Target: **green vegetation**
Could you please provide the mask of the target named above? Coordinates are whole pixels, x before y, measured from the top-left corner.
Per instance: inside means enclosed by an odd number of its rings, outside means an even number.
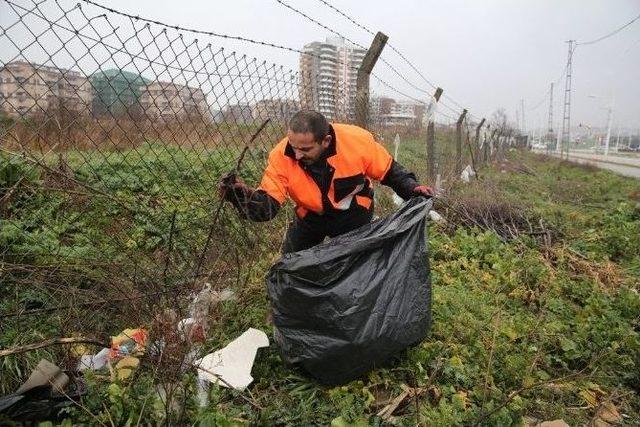
[[[379,425],[524,425],[526,416],[541,421],[562,418],[570,425],[584,425],[593,421],[640,425],[640,294],[640,182],[606,172],[520,152],[510,152],[505,163],[480,170],[481,180],[451,189],[446,199],[472,211],[478,200],[525,214],[530,221],[544,224],[552,239],[544,243],[526,229],[514,239],[501,237],[487,225],[469,226],[458,220],[450,205],[439,203],[435,207],[451,221],[446,225],[429,225],[433,294],[433,326],[428,338],[365,377],[340,387],[323,387],[283,365],[275,346],[260,350],[251,375],[256,379],[244,393],[213,386],[208,408],[197,408],[194,372],[167,380],[146,357],[130,382],[113,383],[97,374],[87,374],[89,393],[79,406],[68,408],[64,416],[76,424],[134,425],[138,422],[227,426],[242,425],[321,425],[344,426]],[[49,167],[68,169],[83,186],[44,171],[36,172],[20,158],[3,159],[0,174],[2,192],[17,188],[5,204],[0,235],[4,283],[0,289],[0,314],[55,306],[67,299],[84,303],[95,292],[101,299],[114,282],[134,294],[138,283],[159,291],[183,284],[203,244],[216,203],[214,178],[234,167],[231,153],[215,152],[208,156],[148,143],[134,151],[109,153],[108,158],[73,152],[46,160]],[[240,281],[235,276],[234,255],[212,262],[233,272],[214,283],[216,288],[233,287],[239,299],[215,306],[203,352],[220,348],[251,326],[272,334],[263,276],[277,253],[286,213],[274,224],[246,225],[228,212],[220,222],[214,249],[233,246],[248,265]],[[158,298],[151,304],[118,302],[116,309],[105,307],[49,312],[44,316],[2,318],[0,347],[9,347],[73,333],[115,335],[124,327],[152,326],[154,316],[176,300]],[[41,357],[72,367],[71,348],[50,348],[0,359],[0,392],[12,392]],[[169,411],[158,396],[158,384],[174,384],[174,409]],[[390,418],[384,410],[396,397],[404,395]],[[65,296],[38,280],[65,284]],[[251,184],[258,179],[259,169],[242,172]],[[33,267],[25,273],[14,267],[19,264]],[[97,261],[109,261],[109,266],[97,268]],[[132,279],[134,269],[140,273],[138,281]]]

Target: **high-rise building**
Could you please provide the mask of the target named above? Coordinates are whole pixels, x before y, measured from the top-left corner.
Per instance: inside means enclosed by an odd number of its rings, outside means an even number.
[[[355,118],[356,106],[356,91],[357,73],[366,53],[365,49],[358,48],[348,43],[343,39],[339,38],[327,38],[326,42],[313,42],[304,46],[300,61],[300,101],[302,108],[318,110],[330,120],[353,122]]]

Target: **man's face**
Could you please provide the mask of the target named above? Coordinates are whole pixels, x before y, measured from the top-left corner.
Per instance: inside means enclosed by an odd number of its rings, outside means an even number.
[[[329,146],[331,142],[331,135],[327,135],[321,142],[317,142],[314,140],[314,136],[311,132],[301,133],[295,133],[289,130],[287,134],[290,145],[294,151],[296,160],[308,165],[315,163]]]

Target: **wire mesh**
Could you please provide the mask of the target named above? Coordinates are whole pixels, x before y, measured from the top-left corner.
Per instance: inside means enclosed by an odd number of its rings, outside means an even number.
[[[166,308],[183,309],[190,295],[208,281],[217,289],[229,287],[239,290],[256,280],[279,255],[284,230],[293,213],[287,208],[273,222],[257,224],[241,220],[231,207],[225,208],[217,190],[221,177],[233,169],[250,138],[267,118],[271,120],[248,148],[240,172],[241,178],[254,188],[259,182],[270,150],[285,134],[288,120],[299,108],[314,108],[336,122],[355,123],[359,111],[366,111],[368,127],[393,154],[397,134],[400,140],[397,158],[423,181],[431,184],[426,159],[427,122],[437,120],[435,167],[444,180],[453,180],[460,171],[455,169],[455,124],[442,124],[438,117],[452,118],[442,110],[427,118],[427,102],[399,90],[373,74],[379,85],[402,97],[400,102],[384,95],[356,101],[357,70],[367,50],[355,46],[337,48],[321,43],[294,52],[300,54],[300,70],[295,71],[229,51],[217,45],[219,34],[193,32],[105,9],[91,2],[78,3],[64,0],[3,0],[6,12],[1,21],[0,57],[0,274],[0,330],[3,346],[18,345],[53,336],[89,335],[100,336],[132,326],[147,324]],[[379,191],[377,206],[381,213],[392,208],[391,190]],[[0,383],[2,393],[10,391],[18,379]]]

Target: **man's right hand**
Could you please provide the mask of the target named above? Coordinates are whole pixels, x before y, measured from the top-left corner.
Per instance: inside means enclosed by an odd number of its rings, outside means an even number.
[[[231,173],[222,177],[218,185],[218,195],[238,207],[243,204],[245,205],[253,192],[253,190],[238,178],[235,173]]]

